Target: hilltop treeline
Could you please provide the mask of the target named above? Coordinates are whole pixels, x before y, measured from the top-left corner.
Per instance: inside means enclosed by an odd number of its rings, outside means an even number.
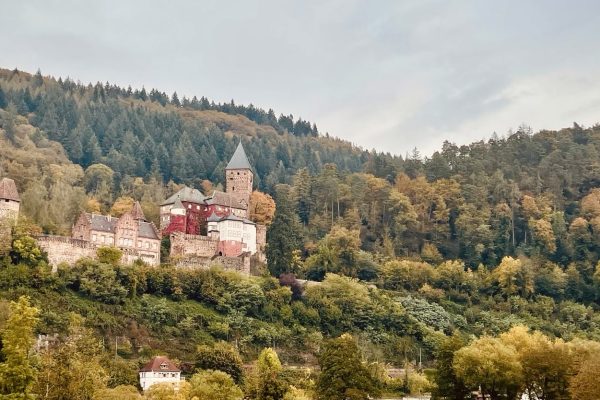
[[[153,88],[148,95],[144,89],[134,91],[107,84],[84,85],[65,79],[43,78],[39,73],[33,76],[22,72],[0,70],[0,108],[13,104],[13,112],[27,117],[32,125],[42,130],[49,139],[60,142],[73,162],[85,167],[97,163],[106,164],[115,171],[118,181],[126,176],[159,177],[163,180],[198,185],[203,178],[222,183],[226,159],[233,153],[240,136],[244,138],[247,153],[255,170],[257,186],[263,190],[271,190],[276,183],[283,182],[298,169],[304,167],[317,173],[325,163],[335,163],[345,170],[360,171],[371,158],[383,158],[389,164],[398,158],[361,150],[344,141],[319,136],[316,126],[304,120],[282,115],[277,118],[272,110],[266,112],[253,106],[238,106],[233,103],[215,104],[203,98],[179,100],[175,93],[171,99]]]

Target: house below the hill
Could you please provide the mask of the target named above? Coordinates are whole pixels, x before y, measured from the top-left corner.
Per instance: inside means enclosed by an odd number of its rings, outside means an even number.
[[[152,385],[165,383],[174,385],[177,389],[181,380],[181,370],[170,360],[164,356],[156,356],[149,361],[144,367],[140,369],[139,374],[140,385],[143,391],[148,390]]]

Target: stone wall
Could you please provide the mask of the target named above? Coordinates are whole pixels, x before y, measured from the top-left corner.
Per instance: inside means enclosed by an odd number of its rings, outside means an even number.
[[[15,201],[4,199],[0,199],[0,218],[6,218],[4,217],[10,218],[16,221],[19,214],[20,203]]]
[[[200,257],[191,255],[178,258],[176,260],[172,260],[176,268],[189,269],[208,269],[215,266],[220,266],[227,270],[235,271],[246,275],[250,275],[250,256],[245,254],[239,257],[227,257],[223,256],[205,257]]]
[[[212,258],[217,252],[218,240],[205,236],[184,234],[176,232],[170,236],[171,245],[170,254],[171,257],[177,257],[191,255],[198,257],[203,257]]]
[[[258,260],[263,263],[267,262],[265,254],[267,240],[266,239],[267,228],[265,225],[257,224],[256,227],[256,233],[257,251],[256,255]]]
[[[53,267],[53,271],[55,271],[57,265],[64,262],[71,265],[80,259],[85,257],[96,258],[96,246],[86,241],[67,237],[45,235],[37,237],[38,244],[48,255],[49,262]]]
[[[227,257],[219,256],[215,257],[212,261],[212,265],[218,265],[223,266],[227,270],[231,270],[236,271],[248,275],[250,274],[250,255],[243,255],[238,257]]]
[[[53,272],[60,263],[65,263],[72,265],[82,258],[86,257],[95,259],[97,248],[102,246],[84,240],[76,239],[69,237],[46,235],[36,237],[39,247],[47,253],[49,262],[53,267]],[[121,263],[130,264],[139,259],[140,259],[151,265],[159,265],[158,253],[144,250],[139,251],[132,249],[120,249],[123,253]]]

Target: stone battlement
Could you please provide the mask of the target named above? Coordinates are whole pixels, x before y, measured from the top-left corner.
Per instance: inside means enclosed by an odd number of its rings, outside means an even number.
[[[97,249],[96,245],[88,241],[79,239],[75,239],[71,237],[51,235],[40,235],[36,237],[37,242],[42,246],[41,242],[42,243],[55,243],[68,244],[74,247],[85,248],[83,249],[92,248]]]

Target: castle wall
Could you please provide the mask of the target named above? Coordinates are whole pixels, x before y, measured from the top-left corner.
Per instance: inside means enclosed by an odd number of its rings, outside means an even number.
[[[205,236],[184,234],[176,232],[170,236],[171,244],[170,253],[171,257],[176,257],[189,255],[193,255],[199,257],[213,257],[217,252],[218,240]]]
[[[39,247],[47,253],[49,262],[53,267],[53,271],[55,271],[58,264],[65,263],[71,265],[83,257],[96,258],[96,251],[97,247],[89,242],[83,240],[75,239],[69,237],[53,236],[38,236],[37,240]]]
[[[235,257],[239,256],[242,252],[242,242],[240,241],[224,240],[220,240],[218,244],[218,254],[221,256],[231,257]]]
[[[266,237],[267,229],[266,225],[256,224],[256,240],[257,248],[264,250],[264,248],[266,245]]]
[[[267,227],[264,225],[256,224],[256,253],[257,259],[261,262],[266,262],[266,258],[265,254],[267,241],[266,239]]]
[[[218,256],[210,258],[208,257],[186,256],[179,258],[174,264],[176,268],[189,269],[207,269],[217,266],[222,267],[226,270],[235,271],[246,275],[250,275],[250,257],[246,255],[238,257],[232,257]]]
[[[103,246],[88,241],[60,236],[43,235],[36,238],[39,246],[43,250],[48,254],[49,263],[54,267],[53,272],[58,264],[65,263],[71,265],[75,264],[79,259],[86,257],[96,259],[96,249]],[[130,264],[139,259],[151,265],[160,265],[159,253],[152,251],[148,251],[129,249],[120,249],[123,253],[122,262],[126,264]]]

